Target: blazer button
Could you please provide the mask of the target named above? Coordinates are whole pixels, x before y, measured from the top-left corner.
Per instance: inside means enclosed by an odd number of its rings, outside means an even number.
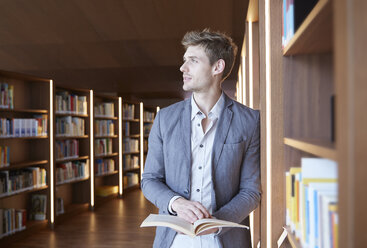
[[[189,194],[189,190],[187,188],[184,192],[185,194]]]

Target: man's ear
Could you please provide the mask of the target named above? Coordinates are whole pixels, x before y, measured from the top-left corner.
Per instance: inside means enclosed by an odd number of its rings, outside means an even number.
[[[225,65],[225,61],[222,59],[220,59],[214,64],[213,69],[213,75],[217,75],[222,73],[224,71]]]

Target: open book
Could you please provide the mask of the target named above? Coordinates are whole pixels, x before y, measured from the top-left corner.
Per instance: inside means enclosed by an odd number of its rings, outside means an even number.
[[[192,237],[194,237],[198,235],[202,232],[212,228],[227,227],[236,227],[249,229],[249,227],[247,226],[227,221],[215,219],[201,219],[192,224],[188,222],[183,219],[176,216],[166,215],[150,214],[142,223],[140,227],[147,227],[160,226],[169,227],[179,232],[181,232]]]

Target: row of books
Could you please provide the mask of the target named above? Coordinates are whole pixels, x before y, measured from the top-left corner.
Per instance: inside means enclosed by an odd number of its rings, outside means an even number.
[[[130,122],[124,122],[123,131],[123,132],[125,136],[129,136],[130,134]]]
[[[101,175],[113,172],[115,171],[115,161],[112,159],[97,159],[95,162],[95,171],[97,175]]]
[[[114,135],[114,131],[115,127],[114,122],[113,120],[97,120],[95,124],[96,136],[112,136]]]
[[[105,102],[107,103],[101,103],[94,107],[95,116],[98,117],[114,117],[114,103],[109,103]]]
[[[135,173],[129,173],[131,172],[127,173],[126,174],[124,177],[124,187],[126,188],[134,186],[139,184],[139,174]]]
[[[151,123],[144,123],[143,128],[144,137],[145,136],[149,136],[149,134],[153,124]]]
[[[133,104],[123,104],[123,119],[131,120],[134,119],[135,115],[135,105]]]
[[[79,141],[75,139],[72,139],[68,140],[57,140],[55,145],[56,155],[56,159],[61,159],[74,158],[79,157]]]
[[[56,123],[55,128],[57,137],[58,136],[81,136],[85,135],[85,121],[83,118],[67,116],[65,117],[60,117],[56,118]]]
[[[14,109],[14,104],[13,100],[14,96],[14,89],[13,85],[9,85],[6,83],[0,83],[0,108]]]
[[[292,38],[297,30],[304,20],[314,7],[319,0],[309,0],[305,1],[301,0],[283,0],[283,25],[282,44],[285,48],[289,42]]]
[[[155,113],[153,112],[148,111],[144,111],[143,114],[143,120],[146,121],[154,121]]]
[[[56,184],[60,184],[68,182],[75,180],[87,178],[89,177],[89,160],[87,159],[84,161],[74,161],[61,164],[57,164],[56,173]]]
[[[0,171],[0,196],[11,195],[23,191],[44,186],[46,186],[46,171],[44,168],[36,167],[28,167],[24,169],[13,170],[7,171]]]
[[[0,238],[13,234],[16,232],[26,229],[27,213],[25,209],[16,209],[12,208],[10,209],[0,209]]]
[[[128,155],[123,156],[123,164],[124,170],[127,170],[139,168],[139,156],[133,155],[128,154]]]
[[[77,114],[87,114],[87,97],[85,96],[81,96],[74,94],[72,94],[66,91],[60,91],[56,93],[55,102],[56,100],[56,113]]]
[[[10,151],[8,146],[0,146],[0,168],[2,167],[6,167],[10,165]]]
[[[292,167],[286,174],[286,224],[290,227],[292,231],[299,240],[303,247],[337,247],[338,214],[337,209],[338,199],[337,170],[337,163],[331,160],[319,158],[301,158],[301,167]]]
[[[47,136],[47,115],[38,115],[33,118],[22,119],[16,118],[0,118],[0,137],[24,137]]]
[[[123,151],[126,152],[135,152],[139,151],[139,141],[138,139],[124,138],[123,141]]]
[[[145,139],[144,138],[143,145],[144,152],[147,152],[148,150],[148,141],[149,140]]]
[[[95,153],[98,157],[98,155],[103,155],[112,154],[113,152],[113,150],[112,139],[111,139],[105,138],[107,139],[96,139],[95,142]]]

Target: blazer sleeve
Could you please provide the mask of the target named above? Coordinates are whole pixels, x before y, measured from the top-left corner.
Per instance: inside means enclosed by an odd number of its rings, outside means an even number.
[[[226,204],[222,206],[213,214],[216,218],[230,221],[238,223],[242,222],[258,205],[260,201],[261,195],[260,166],[260,115],[258,114],[255,127],[252,136],[250,143],[243,157],[241,168],[239,192]],[[227,232],[231,228],[224,228],[219,235]]]
[[[149,148],[144,170],[142,177],[141,185],[144,196],[164,213],[169,213],[168,210],[169,200],[178,194],[173,191],[166,185],[165,170],[163,146],[163,141],[161,129],[161,109],[158,113],[155,119],[151,130],[149,135],[148,144]]]

